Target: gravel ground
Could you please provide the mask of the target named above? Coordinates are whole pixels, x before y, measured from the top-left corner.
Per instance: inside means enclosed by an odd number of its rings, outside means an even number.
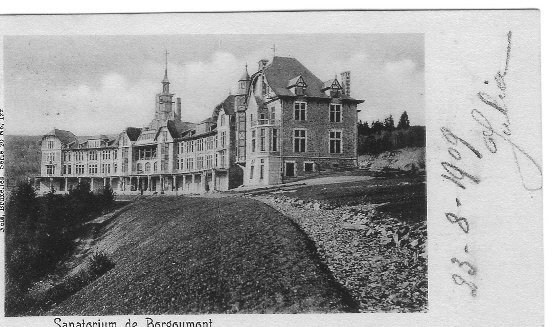
[[[361,312],[418,312],[427,310],[427,257],[425,252],[427,236],[425,220],[418,222],[403,222],[377,211],[377,205],[366,205],[346,206],[328,210],[324,209],[325,204],[318,202],[312,202],[280,196],[262,195],[254,198],[273,207],[298,224],[314,242],[320,255],[338,282],[345,286],[359,304]]]

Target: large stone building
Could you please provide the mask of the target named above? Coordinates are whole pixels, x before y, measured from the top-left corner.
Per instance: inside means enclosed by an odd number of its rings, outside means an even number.
[[[182,121],[181,97],[175,99],[169,88],[170,84],[166,68],[161,91],[155,98],[156,109],[154,118],[148,126],[141,128],[129,127],[114,137],[100,136],[83,139],[68,131],[55,129],[42,137],[42,152],[41,173],[34,181],[42,193],[53,189],[64,193],[85,179],[94,190],[109,184],[117,193],[200,193],[212,190],[224,191],[244,185],[248,186],[277,184],[323,170],[357,166],[357,104],[364,101],[350,98],[350,73],[341,73],[341,84],[336,77],[324,83],[294,58],[274,57],[272,61],[260,60],[257,72],[250,76],[246,70],[239,80],[237,94],[229,96],[214,109],[211,116],[198,124]]]

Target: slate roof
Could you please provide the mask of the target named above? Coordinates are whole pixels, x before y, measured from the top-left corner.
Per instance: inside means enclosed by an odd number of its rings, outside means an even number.
[[[196,124],[189,122],[185,122],[172,120],[168,120],[167,123],[167,127],[172,137],[175,138],[181,137],[182,133],[195,128]]]
[[[78,142],[77,138],[72,132],[58,129],[54,128],[53,130],[43,136],[43,138],[47,136],[54,136],[60,140],[62,144],[67,145],[72,144],[70,143]]]
[[[235,95],[229,95],[225,100],[215,107],[212,117],[214,118],[218,116],[220,110],[224,110],[225,114],[227,115],[231,115],[235,113],[234,107],[235,101]]]
[[[136,141],[140,135],[141,133],[141,128],[131,127],[127,127],[126,129],[126,133],[131,141]]]
[[[291,80],[297,79],[300,75],[307,85],[305,95],[315,97],[328,97],[321,90],[325,84],[297,60],[298,59],[287,57],[280,57],[276,56],[268,67],[264,70],[267,81],[272,90],[279,96],[292,96],[296,95],[292,91],[287,88]]]

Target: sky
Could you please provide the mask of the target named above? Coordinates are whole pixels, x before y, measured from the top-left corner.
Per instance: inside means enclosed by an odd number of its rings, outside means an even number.
[[[272,59],[274,55],[294,57],[324,82],[345,71],[351,71],[351,96],[366,101],[359,105],[359,119],[365,121],[382,120],[391,114],[397,123],[402,112],[407,111],[411,125],[425,125],[424,70],[424,34],[279,34],[275,35],[202,35],[102,36],[8,36],[4,38],[4,92],[7,134],[41,135],[55,128],[68,130],[78,135],[115,134],[130,126],[143,127],[153,119],[157,92],[161,92],[165,63],[165,51],[168,51],[168,71],[171,92],[182,99],[182,116],[185,121],[198,122],[210,116],[214,107],[237,89],[237,81],[247,66],[250,74],[255,72],[261,59]]]

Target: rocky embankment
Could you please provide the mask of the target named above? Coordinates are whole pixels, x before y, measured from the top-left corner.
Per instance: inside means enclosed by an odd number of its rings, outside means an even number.
[[[321,202],[308,202],[283,196],[262,195],[255,198],[273,207],[291,219],[301,227],[315,243],[319,254],[338,281],[347,288],[359,304],[362,312],[407,312],[427,310],[427,256],[426,247],[427,235],[426,222],[406,223],[379,212],[376,205],[366,204],[333,208]]]

